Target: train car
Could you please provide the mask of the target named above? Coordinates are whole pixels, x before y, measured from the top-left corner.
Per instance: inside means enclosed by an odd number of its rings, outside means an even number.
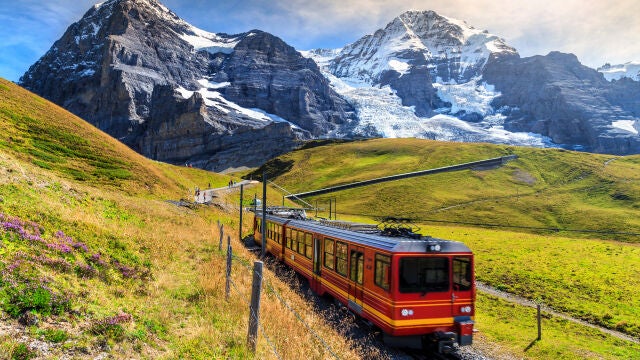
[[[266,243],[262,238],[262,214],[258,211],[254,219],[254,237],[258,245],[267,246],[265,250],[291,267],[308,280],[312,290],[320,295],[329,294],[355,314],[372,323],[384,332],[384,342],[397,347],[420,348],[435,347],[442,352],[449,352],[455,345],[468,345],[472,343],[476,294],[474,272],[474,258],[470,249],[462,243],[429,237],[391,237],[373,233],[364,233],[338,228],[312,220],[288,218],[271,214],[265,215]]]

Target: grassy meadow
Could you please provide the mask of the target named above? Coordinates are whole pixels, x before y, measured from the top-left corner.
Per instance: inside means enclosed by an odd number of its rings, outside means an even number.
[[[194,187],[223,187],[229,182],[229,176],[149,161],[71,114],[5,80],[0,80],[0,281],[0,359],[86,359],[103,358],[126,359],[216,359],[276,358],[275,352],[287,359],[325,359],[327,351],[300,323],[294,314],[286,311],[276,292],[342,357],[354,359],[367,350],[351,343],[329,325],[286,283],[268,272],[264,276],[271,292],[262,292],[263,330],[254,356],[246,346],[248,307],[244,300],[250,295],[251,270],[245,267],[256,259],[238,241],[238,193],[220,194],[219,205],[190,208],[176,206],[166,200],[192,199]],[[236,260],[233,266],[234,295],[225,302],[225,252],[218,250],[218,221],[222,222],[232,238]],[[270,190],[270,201],[280,201],[281,197]],[[247,189],[248,195],[261,190],[256,186]]]

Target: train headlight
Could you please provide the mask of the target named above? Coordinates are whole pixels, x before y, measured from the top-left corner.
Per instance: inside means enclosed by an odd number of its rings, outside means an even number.
[[[405,317],[408,316],[412,316],[414,313],[415,312],[411,309],[402,309],[401,311],[401,315]]]
[[[441,250],[441,246],[438,244],[434,244],[436,245],[429,245],[428,248],[429,251],[439,251]]]
[[[463,313],[471,313],[472,309],[472,307],[470,306],[464,306],[460,308],[460,312]]]

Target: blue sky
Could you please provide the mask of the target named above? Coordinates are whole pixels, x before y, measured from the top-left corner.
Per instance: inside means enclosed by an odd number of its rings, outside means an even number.
[[[189,23],[211,32],[237,33],[257,29],[273,33],[300,50],[341,47],[384,26],[396,16],[407,10],[434,10],[442,15],[463,20],[474,27],[487,30],[503,38],[523,56],[544,55],[553,50],[575,53],[586,66],[596,67],[608,62],[613,64],[640,60],[640,0],[619,0],[614,2],[603,0],[352,0],[165,0],[161,2]],[[60,38],[68,26],[79,19],[97,1],[93,0],[0,0],[0,76],[15,81]]]

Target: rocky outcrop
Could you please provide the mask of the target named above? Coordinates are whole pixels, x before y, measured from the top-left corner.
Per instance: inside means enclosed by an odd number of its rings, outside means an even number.
[[[71,26],[46,54],[27,71],[20,81],[22,86],[62,106],[150,158],[177,163],[190,162],[212,170],[222,170],[221,165],[231,163],[235,166],[259,165],[271,157],[293,149],[300,140],[324,134],[354,120],[353,109],[331,89],[313,61],[304,58],[295,50],[273,35],[258,31],[235,35],[209,33],[189,25],[155,0],[109,0],[90,9],[81,20]],[[254,154],[238,155],[234,153],[248,151]]]
[[[321,136],[345,124],[347,120],[354,117],[352,108],[330,88],[328,80],[322,75],[314,61],[303,57],[292,47],[273,35],[255,30],[250,32],[250,36],[246,36],[235,46],[234,50],[215,73],[214,79],[219,82],[229,81],[231,85],[227,86],[223,92],[226,98],[242,106],[250,108],[259,108],[287,119],[295,119],[296,124],[316,136]]]
[[[603,76],[595,70],[582,65],[574,55],[553,52],[545,56],[536,56],[525,58],[510,58],[488,64],[483,73],[484,79],[493,85],[501,94],[493,103],[494,107],[506,109],[504,114],[509,116],[505,122],[505,128],[516,131],[533,132],[548,136],[556,143],[570,145],[581,150],[618,154],[640,153],[640,138],[635,134],[613,127],[614,122],[622,120],[634,121],[633,105],[620,106],[625,100],[612,101],[620,91],[605,80]]]

